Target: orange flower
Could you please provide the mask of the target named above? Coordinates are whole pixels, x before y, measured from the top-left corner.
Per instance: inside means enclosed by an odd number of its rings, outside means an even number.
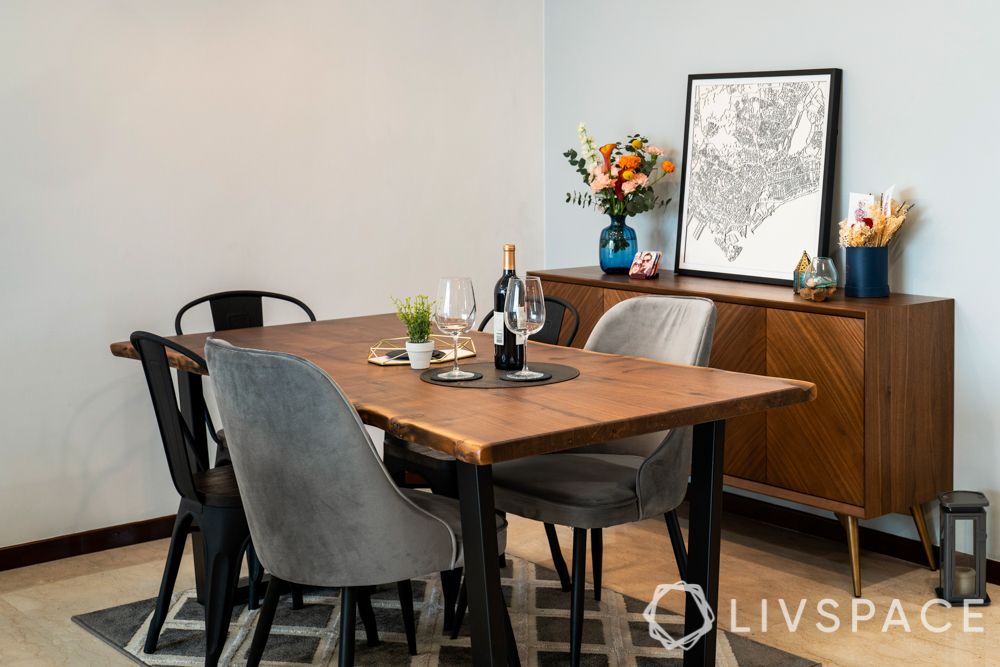
[[[640,157],[633,155],[622,155],[617,162],[619,168],[633,170],[637,168],[641,165],[642,161]]]
[[[604,166],[606,172],[610,172],[610,159],[611,155],[616,147],[616,144],[604,144],[599,150],[604,158]]]
[[[621,175],[623,179],[627,181],[631,180],[635,177],[635,173],[632,169],[628,169],[623,171]]]
[[[661,167],[664,173],[673,173],[675,170],[675,164],[668,160],[666,160],[662,163]]]

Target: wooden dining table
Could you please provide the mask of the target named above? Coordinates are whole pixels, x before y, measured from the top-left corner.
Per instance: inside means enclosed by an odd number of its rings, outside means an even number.
[[[370,347],[381,339],[404,335],[403,325],[392,314],[174,336],[170,339],[201,354],[207,337],[214,335],[237,346],[291,353],[311,361],[328,373],[352,402],[363,421],[401,439],[422,444],[457,458],[472,650],[476,665],[506,665],[508,655],[499,569],[492,472],[492,464],[580,447],[588,444],[690,425],[694,426],[689,515],[687,584],[699,586],[714,613],[717,609],[725,420],[813,400],[817,389],[810,382],[737,373],[529,342],[527,356],[531,361],[569,365],[581,372],[575,379],[555,384],[489,389],[441,386],[421,381],[420,374],[406,366],[379,366],[366,361]],[[181,355],[168,355],[179,373],[181,409],[190,425],[204,422],[201,379],[208,371]],[[684,665],[709,665],[715,663],[716,624],[684,653]],[[685,611],[685,634],[698,631],[705,619],[696,599],[688,593]],[[492,335],[472,333],[480,362],[492,359]],[[137,358],[129,342],[112,343],[111,352],[118,357]]]

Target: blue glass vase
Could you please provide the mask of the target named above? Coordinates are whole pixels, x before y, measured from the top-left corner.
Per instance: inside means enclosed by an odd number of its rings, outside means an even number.
[[[611,215],[611,224],[603,229],[600,236],[599,251],[600,266],[605,274],[627,274],[638,250],[635,230],[625,224],[626,215]]]

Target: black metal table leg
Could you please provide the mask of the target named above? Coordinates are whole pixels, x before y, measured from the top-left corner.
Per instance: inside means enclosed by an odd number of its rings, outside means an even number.
[[[699,585],[703,590],[708,605],[718,615],[718,578],[719,572],[724,441],[725,421],[716,421],[695,426],[691,472],[687,583]],[[709,632],[684,654],[684,667],[714,665],[716,660],[716,644],[717,620]],[[685,613],[685,635],[697,631],[702,625],[704,620],[700,610],[689,594],[687,598]]]
[[[504,616],[505,606],[500,585],[496,523],[491,465],[478,466],[459,461],[458,466],[459,498],[461,511],[466,582],[470,615],[470,632],[474,664],[501,667],[507,664],[507,647]]]
[[[205,423],[205,408],[202,379],[201,375],[178,370],[178,399],[182,415],[194,439],[192,450],[194,457],[195,472],[201,472],[209,468],[207,434]],[[191,533],[197,597],[198,603],[205,604],[205,570],[203,541],[200,532]]]

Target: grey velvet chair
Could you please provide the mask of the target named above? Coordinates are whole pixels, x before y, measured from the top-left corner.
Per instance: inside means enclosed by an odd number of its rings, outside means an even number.
[[[419,491],[400,490],[391,479],[356,411],[332,379],[312,362],[287,354],[239,348],[211,338],[206,345],[206,356],[250,530],[261,563],[272,575],[248,658],[248,665],[259,664],[283,583],[341,588],[340,665],[353,664],[354,608],[357,592],[373,585],[406,581],[399,591],[404,598],[411,578],[460,567],[464,560],[459,506],[455,500]],[[505,547],[506,522],[497,516],[498,545]],[[508,636],[513,641],[508,618]]]
[[[587,529],[600,529],[669,514],[679,506],[685,496],[690,467],[693,427],[688,427],[591,445],[584,448],[493,465],[496,509],[551,524],[573,527],[571,623],[571,664],[580,664]],[[707,366],[717,313],[713,302],[702,298],[649,296],[629,299],[614,306],[600,319],[587,342],[586,350],[634,356],[673,363]],[[670,535],[676,547],[680,535]]]

